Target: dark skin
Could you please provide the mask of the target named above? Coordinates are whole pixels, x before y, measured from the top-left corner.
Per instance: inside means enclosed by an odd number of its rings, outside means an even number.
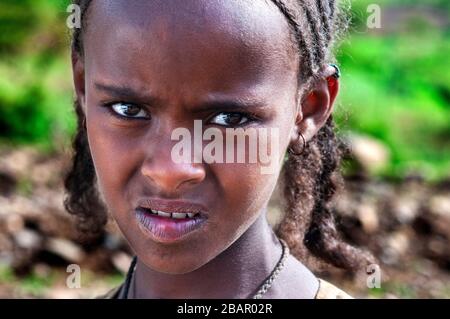
[[[73,54],[74,82],[77,96],[85,113],[88,137],[102,199],[138,257],[138,262],[129,297],[144,298],[248,298],[270,273],[280,259],[281,247],[266,218],[267,204],[276,184],[286,150],[290,143],[298,143],[299,131],[308,140],[317,133],[331,113],[338,90],[338,81],[330,76],[335,69],[323,67],[323,78],[304,95],[304,87],[297,85],[299,57],[289,33],[289,24],[273,3],[262,1],[116,1],[112,2],[100,0],[93,3],[89,9],[88,26],[83,35],[84,57]],[[245,121],[243,128],[279,127],[280,137],[276,174],[260,174],[260,164],[224,163],[175,164],[171,159],[170,152],[175,142],[170,137],[174,128],[185,127],[192,131],[195,118],[203,120],[203,128],[216,127],[224,131],[236,123],[218,124],[217,115],[239,111]],[[208,220],[202,228],[189,234],[185,240],[169,244],[152,241],[139,227],[133,212],[138,198],[143,197],[178,199],[200,203],[208,208]],[[291,255],[285,267],[265,298],[313,298],[318,288],[317,278]],[[128,120],[113,116],[104,103],[131,103],[143,118]],[[211,102],[223,101],[253,101],[255,105],[245,105],[240,110],[218,108]],[[248,114],[254,115],[256,119],[249,120]]]

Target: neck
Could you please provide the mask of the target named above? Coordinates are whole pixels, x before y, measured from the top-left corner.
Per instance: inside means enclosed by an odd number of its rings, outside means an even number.
[[[280,259],[282,251],[279,241],[267,221],[265,213],[261,213],[258,218],[241,237],[211,261],[192,272],[178,275],[168,274],[157,272],[149,268],[138,259],[135,272],[133,276],[129,294],[133,298],[160,299],[191,298],[235,298],[242,299],[252,297],[275,267]]]

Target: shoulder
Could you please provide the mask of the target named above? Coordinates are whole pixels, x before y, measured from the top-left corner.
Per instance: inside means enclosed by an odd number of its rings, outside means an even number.
[[[319,288],[316,295],[315,299],[353,299],[353,297],[352,297],[343,291],[332,284],[322,279],[318,278],[319,284]]]
[[[285,269],[280,274],[278,278],[274,282],[273,286],[268,292],[266,298],[287,299],[314,299],[315,296],[319,287],[318,281],[315,275],[297,259],[290,254],[285,265]]]
[[[350,295],[327,281],[317,277],[300,261],[292,255],[290,255],[286,263],[286,268],[274,282],[273,287],[267,293],[266,298],[289,299],[354,299]]]

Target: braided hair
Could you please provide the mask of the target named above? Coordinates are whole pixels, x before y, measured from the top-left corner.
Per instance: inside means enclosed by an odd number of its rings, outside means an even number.
[[[349,148],[336,136],[333,117],[331,114],[325,124],[312,139],[307,142],[301,155],[289,153],[282,170],[283,190],[285,205],[285,214],[275,230],[278,236],[287,242],[293,255],[302,260],[309,260],[311,254],[321,260],[341,268],[355,270],[372,261],[371,255],[348,244],[341,239],[335,223],[335,213],[332,206],[334,196],[344,185],[343,178],[339,170],[342,156]],[[333,62],[333,46],[347,25],[344,12],[333,0],[271,0],[286,18],[289,24],[291,34],[296,42],[300,59],[298,81],[307,89],[320,78],[320,69],[328,63]],[[84,114],[77,100],[74,105],[77,118],[78,128],[73,141],[73,157],[72,166],[65,178],[66,197],[63,202],[66,210],[78,218],[80,229],[85,233],[95,234],[102,230],[107,221],[107,212],[101,201],[96,185],[96,177],[88,143]],[[74,29],[72,39],[72,52],[83,56],[82,28]],[[91,0],[76,0],[72,2],[80,7],[83,27],[87,21],[86,17]]]

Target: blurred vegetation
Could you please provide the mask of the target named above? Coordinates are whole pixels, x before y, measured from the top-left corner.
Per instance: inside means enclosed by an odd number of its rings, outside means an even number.
[[[343,43],[338,53],[338,58],[343,70],[342,89],[340,94],[341,108],[338,112],[338,118],[345,123],[345,127],[353,131],[365,133],[382,141],[388,146],[392,156],[390,165],[379,173],[394,176],[402,176],[414,171],[421,172],[430,180],[449,176],[450,168],[450,65],[447,60],[450,55],[450,44],[448,22],[450,2],[438,0],[424,2],[407,0],[385,1],[375,1],[381,8],[382,29],[376,30],[367,30],[366,21],[368,15],[367,6],[374,1],[354,1],[352,5],[352,22],[349,36]],[[408,13],[402,16],[394,13]],[[395,14],[386,15],[389,11]]]
[[[68,29],[65,25],[67,1],[43,0],[38,3],[31,0],[1,0],[0,5],[0,137],[2,143],[25,144],[35,144],[45,150],[50,151],[67,142],[75,127],[74,117],[71,107],[73,97],[71,79],[70,63],[68,47],[70,38]]]
[[[358,0],[352,2],[352,22],[350,33],[337,53],[343,73],[340,103],[336,111],[337,124],[348,130],[369,135],[382,141],[390,150],[392,157],[388,167],[379,173],[391,176],[401,176],[415,170],[424,173],[429,180],[448,176],[450,171],[450,67],[448,61],[450,50],[448,23],[449,0],[430,0],[426,2],[407,0],[383,0],[375,2],[382,8],[382,29],[369,31],[366,26],[367,6],[374,1]],[[30,0],[1,0],[0,10],[0,143],[5,144],[33,144],[47,151],[58,149],[69,142],[75,128],[75,120],[71,105],[73,97],[69,53],[69,31],[65,24],[68,0],[42,0],[38,2]],[[398,9],[421,13],[430,11],[432,15],[412,14],[402,21],[388,20],[386,13]]]

